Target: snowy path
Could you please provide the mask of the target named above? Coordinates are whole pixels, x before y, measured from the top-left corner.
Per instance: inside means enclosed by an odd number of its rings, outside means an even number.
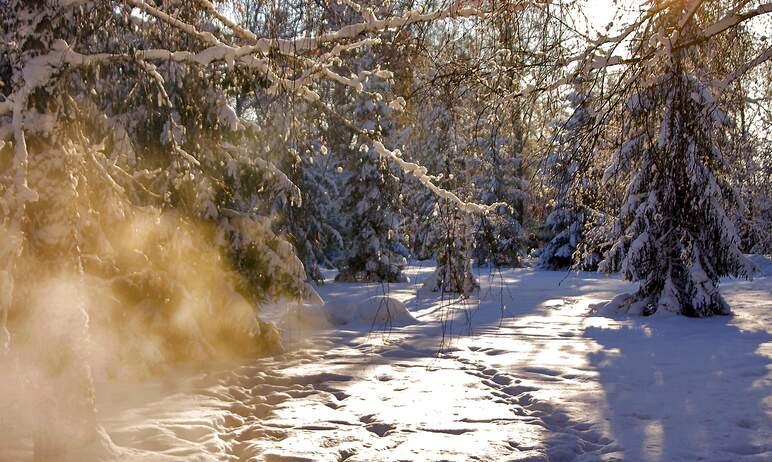
[[[751,282],[726,282],[724,292],[739,314],[730,318],[699,320],[670,317],[615,319],[588,316],[588,306],[631,288],[617,279],[592,274],[570,275],[558,286],[566,274],[523,269],[483,278],[482,302],[464,310],[431,297],[416,301],[414,284],[392,285],[389,294],[405,301],[420,323],[370,335],[366,329],[327,330],[310,337],[307,325],[288,334],[301,339],[290,353],[215,372],[192,373],[139,389],[135,387],[99,399],[117,405],[104,410],[103,425],[118,446],[137,449],[127,459],[160,460],[373,461],[591,461],[602,460],[657,461],[685,460],[732,461],[772,461],[772,283],[767,276]],[[323,298],[356,302],[383,290],[382,286],[329,284],[322,289]]]

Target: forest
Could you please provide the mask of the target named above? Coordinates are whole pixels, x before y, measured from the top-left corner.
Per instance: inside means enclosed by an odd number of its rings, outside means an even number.
[[[763,461],[772,454],[772,2],[738,0],[0,0],[0,461],[546,461]]]

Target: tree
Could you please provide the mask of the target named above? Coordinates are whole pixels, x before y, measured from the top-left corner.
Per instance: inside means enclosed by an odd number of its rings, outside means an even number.
[[[540,252],[539,259],[541,265],[548,268],[555,269],[571,266],[577,261],[580,268],[591,269],[597,265],[597,258],[592,256],[582,256],[577,252],[585,238],[585,229],[592,217],[592,207],[596,205],[597,187],[588,162],[594,155],[584,151],[593,151],[598,135],[593,129],[596,125],[592,112],[590,95],[580,82],[576,82],[573,90],[566,96],[571,110],[571,115],[561,124],[553,141],[555,149],[546,160],[545,170],[556,196],[554,206],[546,219],[546,224],[552,237]]]
[[[410,199],[420,213],[414,220],[415,247],[431,253],[437,260],[436,271],[424,283],[424,287],[431,291],[453,293],[469,296],[478,285],[472,270],[472,262],[474,246],[474,224],[478,216],[494,212],[489,208],[459,206],[458,197],[472,197],[475,189],[471,179],[470,168],[477,163],[473,156],[466,156],[466,148],[470,143],[464,130],[470,111],[459,103],[470,96],[466,87],[456,88],[452,85],[432,87],[430,98],[418,100],[419,107],[414,108],[417,120],[410,140],[408,152],[420,158],[421,163],[438,172],[437,181],[443,190],[453,192],[455,200],[433,196],[427,196],[421,188],[412,189]]]
[[[400,227],[402,219],[399,183],[399,179],[392,171],[387,161],[373,146],[360,145],[355,159],[352,173],[345,186],[346,196],[343,208],[349,212],[345,219],[345,226],[348,232],[350,247],[348,256],[343,264],[337,279],[343,281],[400,282],[406,279],[402,272],[402,268],[406,262]],[[384,124],[382,117],[388,117],[387,108],[380,102],[367,101],[355,111],[355,117],[364,121],[364,125],[379,132]]]
[[[0,113],[0,225],[6,238],[0,249],[0,331],[3,350],[22,356],[28,346],[35,364],[52,378],[40,395],[47,404],[35,443],[36,459],[45,460],[96,444],[97,436],[91,375],[95,359],[88,354],[89,339],[111,325],[151,342],[161,354],[151,356],[136,343],[122,344],[115,357],[141,359],[148,371],[169,361],[264,353],[276,345],[275,330],[254,315],[256,304],[279,296],[304,297],[308,289],[304,269],[292,245],[275,232],[268,213],[274,198],[300,203],[300,193],[287,174],[262,154],[259,126],[237,116],[230,103],[256,88],[268,94],[291,92],[312,105],[320,102],[314,87],[323,79],[360,91],[363,78],[383,75],[376,70],[363,70],[361,77],[349,78],[336,73],[333,66],[341,55],[374,42],[370,37],[389,29],[419,22],[479,14],[476,9],[452,7],[425,14],[379,19],[368,9],[340,30],[302,38],[261,37],[236,23],[209,1],[196,2],[5,0],[1,3]],[[75,295],[51,303],[41,295],[70,282]],[[62,325],[48,322],[47,310],[61,310]],[[38,348],[40,337],[28,332],[45,332],[49,348]],[[393,151],[383,150],[381,154],[395,160]]]
[[[688,42],[697,36],[699,27],[687,6],[671,6],[658,19],[659,32],[656,36],[661,58],[646,63],[650,83],[636,90],[626,103],[628,121],[623,125],[622,134],[629,136],[617,152],[604,178],[624,178],[626,186],[625,201],[614,230],[616,241],[602,264],[605,269],[619,268],[627,279],[640,282],[640,288],[631,301],[645,314],[667,311],[698,317],[729,313],[729,308],[718,292],[719,277],[729,275],[750,277],[752,269],[739,250],[740,241],[733,218],[738,214],[738,198],[727,182],[725,151],[728,143],[722,129],[731,123],[711,94],[696,50],[689,46],[677,47],[680,42]]]
[[[435,241],[435,252],[437,259],[437,267],[432,276],[425,281],[424,287],[435,292],[450,293],[456,293],[468,298],[479,285],[472,270],[473,220],[474,216],[452,204],[441,202],[438,206],[439,225],[438,229],[439,235]]]
[[[293,169],[291,176],[301,192],[301,204],[284,208],[289,235],[296,248],[299,257],[303,263],[309,279],[318,283],[324,280],[321,271],[322,267],[333,268],[334,264],[330,258],[331,254],[342,252],[344,245],[336,220],[338,211],[334,202],[339,196],[337,183],[330,177],[331,173],[324,167],[327,154],[321,154],[322,146],[318,146],[320,152],[315,155],[299,156]]]
[[[483,204],[494,206],[496,212],[482,216],[477,220],[473,255],[477,265],[492,264],[498,266],[516,266],[524,252],[525,231],[520,222],[523,216],[526,183],[521,177],[522,168],[521,149],[522,144],[517,133],[507,133],[506,137],[499,134],[500,124],[493,124],[489,138],[477,140],[474,157],[477,161],[471,178],[478,190],[478,201]],[[519,126],[519,118],[516,113],[506,124]]]

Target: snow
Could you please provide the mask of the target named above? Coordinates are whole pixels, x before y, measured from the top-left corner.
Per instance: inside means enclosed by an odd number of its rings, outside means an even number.
[[[308,334],[308,328],[337,327],[344,326],[378,330],[413,324],[418,322],[408,310],[402,301],[393,297],[381,295],[377,295],[364,299],[341,297],[334,297],[332,301],[294,306],[284,312],[274,314],[274,320],[287,331],[294,331],[300,326],[305,327],[302,334]]]
[[[440,199],[444,199],[452,203],[465,213],[474,214],[486,214],[505,204],[497,203],[486,206],[471,202],[467,202],[458,197],[455,193],[436,186],[433,182],[433,178],[428,174],[428,170],[424,167],[416,163],[407,161],[402,158],[399,150],[389,150],[380,142],[374,140],[373,145],[374,149],[381,155],[391,160],[402,169],[405,173],[412,175]]]
[[[396,460],[579,461],[618,460],[643,461],[697,460],[716,461],[759,461],[772,459],[772,263],[765,257],[752,257],[760,274],[752,281],[722,280],[722,292],[735,311],[735,316],[692,319],[677,315],[645,318],[625,315],[605,317],[591,311],[590,306],[635,290],[635,285],[597,273],[550,272],[526,268],[477,273],[482,288],[470,300],[417,291],[434,267],[414,262],[406,271],[413,283],[383,284],[326,283],[317,290],[326,303],[292,308],[278,306],[265,315],[282,317],[286,352],[278,356],[196,370],[178,370],[150,383],[97,384],[100,421],[111,441],[102,441],[103,460],[141,460],[392,461]],[[15,432],[0,433],[0,461],[29,458],[30,442]],[[383,321],[378,307],[385,306],[408,322],[372,329],[373,316]],[[291,322],[311,319],[311,312],[330,322]]]

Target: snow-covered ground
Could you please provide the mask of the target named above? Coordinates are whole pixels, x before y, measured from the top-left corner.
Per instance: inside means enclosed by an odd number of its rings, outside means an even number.
[[[772,273],[769,263],[760,259],[766,273],[752,281],[724,281],[721,289],[736,312],[734,316],[699,320],[673,316],[603,318],[592,314],[589,306],[634,288],[616,277],[519,269],[480,274],[480,298],[463,303],[419,290],[420,284],[326,284],[319,290],[327,306],[296,309],[277,308],[267,313],[284,324],[288,351],[282,355],[209,371],[176,372],[157,382],[98,390],[102,426],[129,460],[402,461],[585,461],[608,460],[643,461],[703,460],[712,461],[772,461]],[[388,310],[397,316],[391,324],[366,322],[368,312],[376,312],[381,295],[393,297]],[[11,460],[29,453],[29,443],[0,451],[0,460]],[[422,281],[433,268],[417,265],[409,270],[412,281]],[[413,317],[400,313],[401,301]]]

